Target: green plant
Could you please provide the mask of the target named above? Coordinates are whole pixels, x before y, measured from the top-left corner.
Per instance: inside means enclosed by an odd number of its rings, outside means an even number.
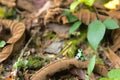
[[[69,31],[69,34],[71,34],[76,30],[77,30],[82,23],[82,22],[78,20],[78,21],[75,22],[72,26]]]
[[[15,62],[13,66],[15,69],[19,68],[23,68],[24,70],[29,68],[30,69],[37,69],[43,66],[43,62],[42,58],[41,58],[37,56],[31,55],[33,56],[29,56],[27,60],[19,59]]]
[[[113,19],[109,18],[107,19],[106,19],[103,23],[99,20],[94,21],[88,25],[88,29],[87,38],[91,46],[94,50],[97,50],[98,46],[100,42],[103,38],[105,34],[106,29],[115,29],[119,28],[119,26]]]
[[[0,9],[0,18],[9,18],[16,15],[16,10],[11,8],[6,8],[8,7],[1,6]]]
[[[18,61],[14,63],[13,67],[16,68],[18,68],[23,67],[24,63],[23,65],[23,60],[22,59],[18,59]]]
[[[89,24],[88,27],[87,37],[88,41],[93,49],[96,50],[97,50],[99,44],[103,38],[105,34],[106,29],[111,29],[111,30],[119,28],[119,26],[113,19],[109,18],[107,19],[103,22],[102,22],[99,20],[94,21]],[[75,30],[76,30],[81,26],[82,22],[82,21],[79,20],[75,17],[66,9],[64,10],[63,11],[63,12],[67,17],[70,23],[74,23],[73,24],[69,31],[69,34],[73,34]]]
[[[88,6],[92,6],[95,0],[77,0],[73,2],[70,6],[70,11],[73,12],[75,11],[75,9],[79,4],[83,3],[87,5]]]
[[[0,17],[3,18],[5,17],[5,7],[0,7]]]
[[[78,21],[78,18],[77,18],[70,13],[68,9],[64,9],[63,11],[63,15],[64,13],[66,15],[69,22],[69,23],[73,23],[73,24],[69,31],[69,34],[73,34],[75,30],[77,30],[80,26],[82,23],[79,19]]]
[[[120,69],[112,69],[112,70],[108,72],[108,78],[101,78],[98,80],[120,80]]]
[[[88,65],[87,74],[85,80],[89,80],[89,76],[90,76],[94,68],[96,59],[96,55],[94,55],[89,61]]]
[[[2,40],[1,42],[0,40],[0,48],[3,48],[6,44],[6,42]]]

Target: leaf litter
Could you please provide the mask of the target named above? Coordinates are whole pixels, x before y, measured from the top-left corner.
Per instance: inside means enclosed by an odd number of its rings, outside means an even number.
[[[119,53],[120,43],[119,36],[119,29],[112,30],[107,34],[111,35],[103,38],[106,39],[101,43],[97,51],[92,50],[88,44],[86,39],[86,35],[83,33],[86,33],[85,28],[86,30],[88,24],[99,19],[102,22],[108,18],[110,18],[114,20],[119,24],[120,24],[119,19],[120,19],[119,12],[120,10],[118,6],[116,10],[109,10],[105,8],[102,4],[101,5],[102,1],[97,1],[93,4],[92,8],[94,9],[87,8],[85,4],[82,4],[76,8],[76,9],[75,13],[71,13],[69,9],[70,4],[76,0],[58,0],[60,1],[54,0],[28,0],[24,1],[18,0],[1,0],[0,2],[0,6],[8,8],[8,10],[11,9],[15,10],[15,15],[3,16],[5,17],[0,19],[0,40],[4,40],[7,44],[2,48],[0,48],[0,79],[3,80],[17,80],[15,79],[24,80],[55,80],[59,78],[59,80],[76,80],[80,79],[84,80],[87,73],[86,73],[88,66],[88,62],[92,56],[96,54],[97,56],[96,60],[100,59],[102,60],[102,64],[100,63],[101,61],[97,61],[99,62],[95,64],[95,68],[90,76],[90,80],[98,80],[101,76],[107,77],[108,70],[110,70],[114,68],[120,68],[120,62],[119,57],[120,56],[115,53]],[[70,13],[74,16],[78,19],[76,20],[82,21],[81,27],[76,30],[74,34],[69,35],[69,30],[73,22],[70,23],[68,19],[66,14],[62,13],[64,9],[67,9],[69,13]],[[38,66],[35,70],[28,68],[28,65],[31,64],[29,61],[39,61],[39,59],[32,58],[30,59],[27,57],[31,56],[35,57],[36,56],[43,59],[42,60],[43,64],[40,65],[41,67]],[[75,54],[76,56],[78,48],[83,50],[83,55],[85,55],[85,61],[80,61],[75,59]],[[14,68],[13,65],[15,63],[20,60],[21,60],[20,64],[18,64],[17,68]],[[109,41],[105,42],[107,39],[111,39]],[[64,54],[60,53],[64,50]],[[33,66],[35,69],[36,64],[35,66]],[[64,43],[67,42],[68,44]],[[66,73],[63,75],[61,74]]]

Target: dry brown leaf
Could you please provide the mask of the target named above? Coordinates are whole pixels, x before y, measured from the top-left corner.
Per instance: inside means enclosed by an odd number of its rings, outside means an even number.
[[[80,69],[76,68],[73,69],[69,71],[72,73],[72,74],[77,76],[79,80],[84,80],[85,78],[85,74],[86,76],[85,70]]]
[[[63,14],[62,13],[62,8],[57,7],[55,8],[49,9],[46,13],[44,17],[44,23],[45,25],[50,22],[55,23],[64,23],[62,24],[68,23],[67,17]]]
[[[83,62],[73,59],[68,59],[64,60],[60,60],[55,62],[53,62],[47,65],[38,71],[32,76],[30,80],[48,80],[49,77],[53,75],[57,72],[59,72],[63,70],[69,69],[73,67],[81,68],[82,69],[87,68],[87,64],[89,64],[87,62]]]
[[[88,9],[84,9],[84,5],[78,6],[80,10],[75,13],[72,14],[74,15],[85,24],[87,25],[91,23],[91,22],[99,19],[99,20],[103,21],[108,18],[112,18],[113,19],[118,23],[120,24],[119,21],[120,17],[119,15],[119,11],[108,11],[101,5],[95,3],[93,6],[95,7],[93,8],[97,10],[93,11],[93,12]],[[50,0],[53,1],[53,4],[56,4],[50,8],[46,11],[46,14],[44,14],[44,22],[43,22],[45,25],[50,22],[57,23],[62,23],[64,24],[69,23],[67,18],[62,12],[63,9],[68,7],[68,5],[69,5],[75,0],[65,0],[65,2],[60,0],[61,1],[54,0]]]
[[[55,5],[53,6],[65,7],[69,7],[72,2],[77,1],[75,0],[52,0]]]
[[[6,41],[8,45],[5,46],[0,53],[0,63],[6,59],[8,58],[8,57],[12,52],[14,48],[17,48],[15,46],[17,45],[15,44],[19,42],[17,41],[22,42],[19,40],[24,40],[20,38],[23,36],[25,29],[25,27],[23,23],[19,23],[15,21],[8,20],[2,19],[0,19],[0,24],[2,24],[7,28],[9,28],[12,35],[7,41]],[[5,37],[4,35],[3,37]]]
[[[103,21],[107,18],[109,18],[109,16],[108,16],[97,14],[94,12],[89,11],[91,10],[85,9],[81,9],[80,11],[74,14],[72,15],[74,15],[85,24],[87,25],[96,20],[99,19],[102,21]],[[98,15],[98,19],[97,17]]]
[[[119,16],[120,10],[113,10],[115,11],[110,11],[108,12],[109,16],[114,17],[112,18],[120,19],[120,14]]]
[[[53,31],[61,38],[69,38],[69,34],[68,34],[70,27],[69,25],[64,25],[58,24],[50,23],[46,25],[49,29]]]
[[[44,6],[44,4],[49,0],[29,0],[32,4],[33,2],[33,5],[36,6],[34,7],[38,9]]]
[[[23,10],[25,10],[29,12],[34,12],[36,9],[34,5],[33,7],[33,3],[28,0],[17,0],[17,4],[16,2],[17,7]]]
[[[38,18],[40,15],[40,18],[43,14],[46,15],[44,13],[54,4],[49,0],[45,2],[42,3],[45,5],[40,6],[42,7],[38,9],[38,12],[36,12],[30,15],[33,19]]]
[[[9,7],[13,7],[17,4],[16,3],[15,4],[16,0],[8,0],[10,1],[6,0],[0,0],[0,3]]]
[[[95,72],[105,77],[107,77],[108,70],[107,69],[105,65],[100,64],[96,64],[94,69],[94,73]]]
[[[111,67],[112,66],[115,68],[120,68],[120,60],[119,56],[118,56],[109,48],[108,47],[108,52],[105,50],[103,50],[105,54],[111,62],[112,63]]]
[[[59,23],[63,22],[61,23],[65,24],[69,22],[68,21],[65,15],[61,14],[62,11],[61,10],[62,8],[66,8],[69,7],[70,4],[74,1],[76,0],[62,0],[64,1],[60,0],[59,1],[57,0],[48,0],[44,6],[40,9],[39,10],[37,14],[34,16],[37,17],[41,15],[43,11],[46,11],[46,14],[44,14],[45,18],[44,17],[44,22],[42,23],[46,24],[50,22]],[[53,4],[55,5],[52,5]]]
[[[48,80],[48,78],[49,78],[55,74],[55,73],[65,70],[70,70],[72,68],[73,69],[74,68],[87,69],[88,65],[88,62],[87,61],[83,62],[79,61],[75,59],[66,59],[64,60],[59,60],[55,62],[53,62],[49,64],[42,68],[33,75],[30,80]],[[95,66],[95,70],[93,70],[103,76],[107,76],[107,68],[106,70],[105,66],[100,67],[102,66],[96,64]]]
[[[91,22],[96,20],[99,19],[102,21],[103,21],[107,18],[110,18],[110,16],[103,15],[99,14],[94,13],[96,12],[91,12],[90,10],[86,9],[81,9],[79,12],[73,13],[73,15],[83,22],[83,23],[87,25],[91,23]],[[49,9],[46,13],[44,19],[44,24],[46,24],[50,22],[57,23],[63,23],[64,24],[69,23],[68,19],[67,18],[62,12],[63,8],[62,8],[56,7],[58,8]]]
[[[114,52],[118,50],[120,47],[120,29],[117,29],[113,31],[111,37],[112,35],[113,46],[112,44],[111,48]]]

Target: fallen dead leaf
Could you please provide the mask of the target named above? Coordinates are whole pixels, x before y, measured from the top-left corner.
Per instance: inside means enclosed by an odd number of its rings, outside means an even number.
[[[47,65],[38,71],[32,76],[30,80],[48,80],[49,77],[53,75],[57,72],[59,72],[63,70],[69,69],[73,67],[82,68],[80,69],[87,68],[87,62],[84,62],[78,61],[74,59],[67,59],[65,60],[61,60],[54,62],[51,63]]]
[[[60,60],[53,62],[52,62],[49,64],[45,66],[39,70],[34,74],[32,76],[30,80],[48,80],[49,78],[50,77],[54,75],[55,73],[66,70],[70,70],[72,68],[73,69],[74,68],[83,69],[87,69],[88,65],[88,62],[87,61],[83,62],[80,61],[75,59],[63,59],[65,60]],[[96,63],[95,67],[95,71],[101,75],[106,77],[107,75],[107,69],[106,68],[102,66],[102,68],[99,64],[98,67]],[[81,72],[77,72],[77,73],[75,72],[72,73],[74,74],[75,73],[75,74],[82,78],[84,78],[83,74],[78,75],[78,74],[79,73]],[[96,69],[99,68],[101,69]]]
[[[10,31],[12,35],[6,42],[8,45],[7,45],[1,50],[0,55],[0,63],[6,59],[8,58],[8,57],[13,51],[16,47],[15,48],[16,42],[17,44],[20,39],[23,40],[25,39],[21,39],[23,36],[25,29],[25,27],[23,23],[19,23],[15,21],[8,20],[2,19],[0,19],[0,23],[3,24],[4,24],[5,27],[10,29]],[[18,43],[19,47],[20,47],[20,46]],[[4,35],[3,37],[5,37]]]
[[[9,7],[13,7],[17,4],[16,3],[15,4],[16,0],[8,0],[10,1],[6,0],[0,0],[0,3]]]
[[[24,10],[29,11],[27,12],[32,12],[36,10],[35,5],[34,7],[33,3],[28,0],[22,0],[24,1],[18,0],[17,1],[16,6],[21,9]]]
[[[120,68],[120,60],[119,56],[118,56],[114,53],[112,49],[108,48],[108,51],[104,50],[103,49],[104,53],[111,62],[113,64],[111,66],[114,68]]]
[[[107,69],[105,65],[100,64],[96,64],[94,70],[94,72],[100,74],[102,76],[107,77],[108,70]]]
[[[64,43],[63,41],[55,41],[51,43],[45,50],[45,52],[57,54],[60,52],[63,47]]]
[[[112,44],[111,48],[114,52],[118,50],[120,47],[120,29],[117,29],[113,31],[111,37],[112,35],[113,46]]]
[[[69,25],[65,25],[52,23],[50,23],[46,25],[47,27],[58,35],[58,37],[65,38],[69,38],[69,34],[68,34],[70,27]]]

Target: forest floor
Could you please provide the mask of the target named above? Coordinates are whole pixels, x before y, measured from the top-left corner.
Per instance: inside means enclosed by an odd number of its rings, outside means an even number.
[[[120,21],[120,4],[119,0],[111,0],[113,1],[105,0],[96,0],[93,4],[89,1],[83,0],[84,2],[80,3],[76,6],[74,3],[72,11],[70,7],[76,0],[8,0],[0,0],[0,80],[109,80],[115,80],[110,78],[109,71],[116,69],[120,68],[120,27],[119,29]],[[113,4],[108,7],[104,5],[110,3],[110,2]],[[106,79],[101,79],[102,77],[106,77]],[[115,79],[119,80],[120,78]],[[90,0],[93,1],[95,0]]]

